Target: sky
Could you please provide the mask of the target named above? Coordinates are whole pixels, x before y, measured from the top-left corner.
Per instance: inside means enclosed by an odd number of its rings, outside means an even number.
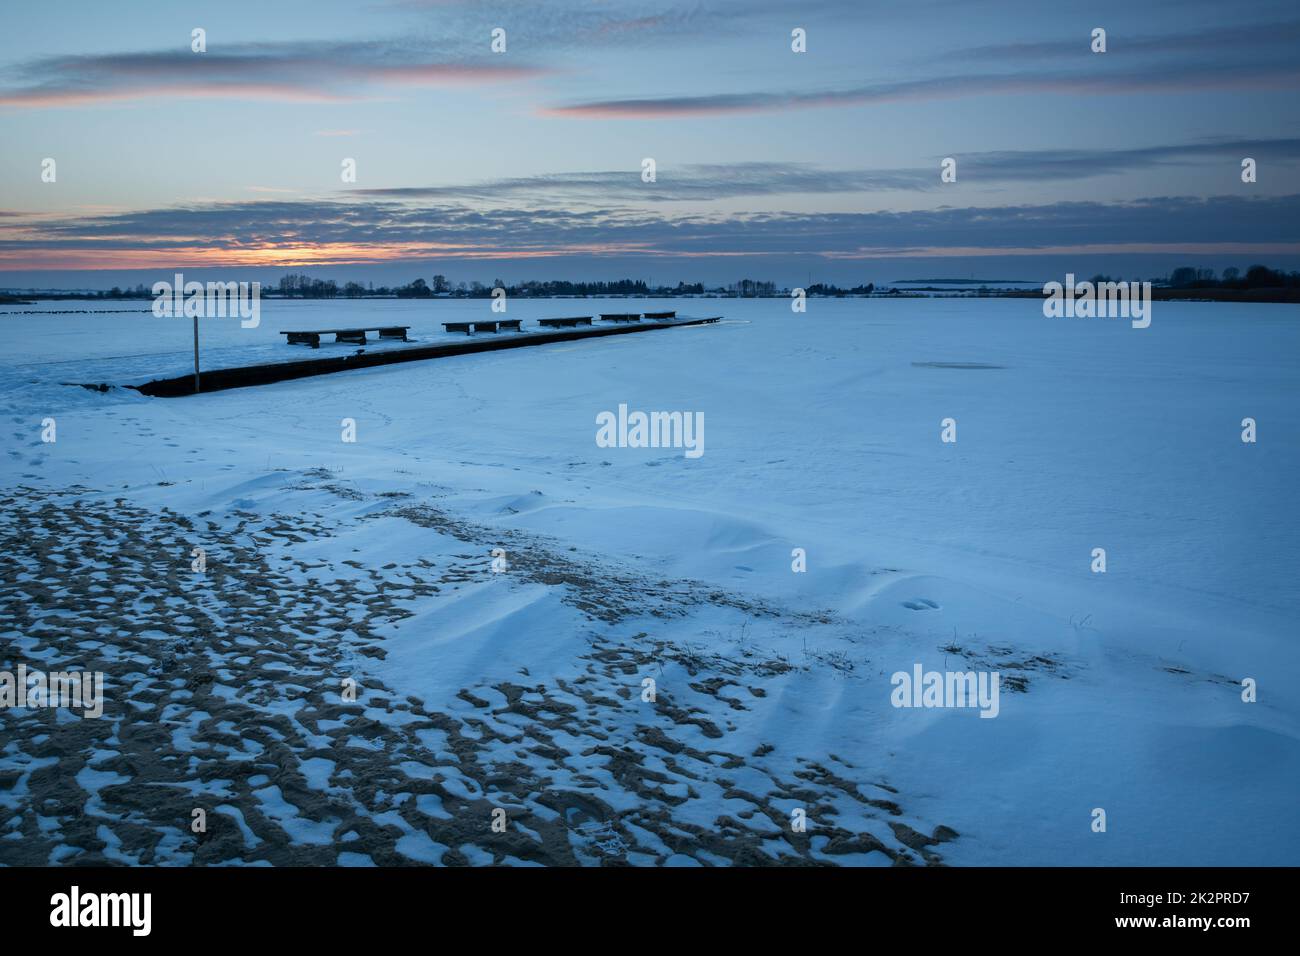
[[[564,0],[311,0],[100,3],[51,1],[0,6],[0,287],[103,288],[171,275],[271,281],[288,271],[385,285],[443,273],[455,281],[642,278],[661,283],[767,278],[781,284],[973,277],[1032,281],[1100,272],[1127,278],[1162,276],[1178,265],[1300,268],[1300,15],[1295,2],[922,0],[886,4],[861,0],[638,0],[634,3]],[[956,182],[941,181],[943,159],[956,159]],[[1242,182],[1241,163],[1256,160],[1256,182]],[[1092,51],[1094,29],[1105,29],[1106,52]],[[806,51],[792,50],[794,29],[805,31]],[[505,51],[493,51],[493,31],[504,30]],[[194,29],[204,30],[205,51],[194,50]]]

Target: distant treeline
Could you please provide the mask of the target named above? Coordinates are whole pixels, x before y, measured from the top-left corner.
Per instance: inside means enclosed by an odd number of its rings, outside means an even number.
[[[828,296],[861,295],[873,294],[875,290],[875,283],[869,283],[844,290],[832,284],[817,283],[807,287],[806,292],[808,296]],[[897,293],[897,289],[889,289],[889,293]]]
[[[689,284],[680,282],[676,286],[651,288],[645,280],[625,279],[612,281],[574,282],[565,280],[529,281],[510,286],[499,279],[490,284],[477,281],[453,283],[442,275],[435,275],[431,284],[422,278],[400,286],[375,286],[349,282],[340,287],[333,280],[316,280],[304,275],[288,275],[279,280],[278,291],[282,296],[303,298],[366,297],[428,298],[439,297],[466,298],[488,298],[495,288],[504,288],[511,297],[593,296],[597,297],[623,295],[636,296],[688,294],[705,294],[704,283]]]
[[[334,280],[317,279],[304,274],[287,274],[275,284],[261,286],[261,294],[287,298],[320,299],[375,297],[384,298],[489,298],[495,288],[504,288],[510,297],[606,297],[610,296],[663,297],[698,295],[750,297],[787,296],[791,291],[770,281],[743,279],[728,285],[708,286],[701,282],[692,283],[680,282],[673,286],[653,285],[644,280],[630,278],[610,281],[576,282],[565,280],[530,281],[508,285],[499,279],[490,284],[477,281],[453,283],[444,276],[436,275],[431,283],[420,277],[405,285],[387,286],[351,281],[341,284]],[[128,289],[117,286],[105,291],[55,292],[39,289],[39,297],[61,299],[149,299],[153,297],[150,287],[142,283]],[[818,282],[804,290],[810,296],[834,296],[871,293],[876,289],[873,283],[846,288]],[[30,295],[38,294],[38,290],[26,290]]]
[[[509,285],[499,279],[488,285],[478,281],[453,283],[442,275],[435,275],[431,284],[422,278],[400,286],[377,286],[349,282],[340,287],[334,280],[313,279],[305,275],[291,274],[281,279],[276,289],[281,296],[299,298],[369,297],[426,298],[442,297],[461,298],[487,298],[498,288],[503,288],[510,297],[555,297],[559,296],[602,297],[612,296],[667,297],[679,295],[707,295],[752,297],[785,296],[791,292],[771,281],[743,279],[726,286],[707,287],[703,282],[687,283],[679,281],[675,286],[653,286],[644,280],[630,278],[611,281],[575,282],[566,280],[528,281]],[[871,294],[876,290],[873,283],[845,288],[817,282],[804,290],[810,296],[834,296]]]
[[[767,280],[742,279],[725,286],[706,287],[704,283],[678,283],[674,286],[652,286],[644,280],[624,279],[605,282],[574,282],[565,280],[531,281],[509,285],[498,279],[489,285],[478,281],[453,283],[444,275],[434,275],[431,285],[422,278],[401,286],[376,286],[349,282],[340,287],[332,280],[319,280],[292,274],[281,279],[278,288],[280,295],[306,298],[367,297],[429,298],[439,296],[458,298],[490,298],[493,288],[504,288],[510,297],[592,296],[640,296],[709,295],[751,297],[788,296],[792,290]],[[1233,289],[1300,288],[1300,273],[1275,270],[1262,265],[1253,265],[1243,274],[1236,267],[1229,267],[1217,278],[1214,270],[1183,267],[1174,270],[1167,278],[1151,280],[1154,285],[1178,289],[1214,288]],[[895,287],[878,287],[872,282],[843,287],[818,281],[803,288],[807,296],[830,296],[899,294]],[[1099,274],[1092,281],[1118,281]]]
[[[644,280],[628,278],[610,281],[578,282],[563,280],[530,281],[509,285],[498,279],[489,285],[479,281],[453,282],[443,275],[435,275],[430,283],[421,277],[405,285],[385,286],[317,279],[304,274],[287,274],[276,284],[263,286],[262,294],[289,298],[320,299],[378,297],[389,298],[488,298],[495,288],[504,288],[509,297],[606,297],[610,296],[663,297],[701,295],[728,297],[788,297],[793,289],[779,286],[773,281],[746,278],[726,285],[678,282],[675,286],[653,285]],[[1300,290],[1300,272],[1286,272],[1254,264],[1243,273],[1235,267],[1225,268],[1220,276],[1213,269],[1178,267],[1168,277],[1151,279],[1153,286],[1169,290],[1219,290],[1226,299],[1261,300],[1259,290]],[[126,288],[117,286],[105,291],[56,292],[12,289],[3,292],[52,299],[152,299],[151,287],[142,283]],[[869,282],[846,287],[817,281],[802,288],[809,297],[827,297],[900,294],[899,288]],[[1039,295],[1035,289],[999,290],[983,286],[975,294],[1025,296]],[[1096,275],[1092,282],[1119,281],[1108,276]],[[1287,291],[1279,301],[1291,301],[1294,291]],[[910,295],[923,290],[912,288],[901,294]],[[956,282],[960,280],[923,280],[931,282]]]
[[[1186,266],[1174,269],[1167,278],[1150,280],[1154,286],[1176,290],[1199,289],[1251,290],[1258,289],[1291,289],[1300,288],[1300,272],[1287,272],[1271,269],[1262,265],[1253,265],[1243,274],[1235,267],[1225,268],[1221,276],[1216,276],[1216,270]],[[1117,278],[1105,275],[1097,275],[1091,278],[1093,283],[1122,281]]]
[[[1248,268],[1243,276],[1237,268],[1231,267],[1224,270],[1221,277],[1216,278],[1214,270],[1183,267],[1174,270],[1169,277],[1168,284],[1170,288],[1179,289],[1219,288],[1228,289],[1295,288],[1300,288],[1300,272],[1284,272],[1268,268],[1262,265],[1255,265]]]

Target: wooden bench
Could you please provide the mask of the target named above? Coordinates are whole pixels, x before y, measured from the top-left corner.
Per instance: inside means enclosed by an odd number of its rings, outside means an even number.
[[[540,319],[538,325],[545,327],[575,327],[579,325],[586,325],[590,326],[592,323],[592,316],[573,316],[571,317],[561,317]]]
[[[377,331],[379,338],[396,338],[404,341],[408,341],[406,333],[410,326],[370,326],[341,329],[309,330],[281,330],[279,334],[287,335],[287,344],[306,344],[313,348],[319,348],[321,335],[334,334],[336,343],[344,343],[367,344],[366,332],[372,330]]]
[[[676,311],[667,311],[665,312],[652,312],[644,313],[644,317],[648,320],[656,320],[671,319],[676,317]]]
[[[641,317],[639,313],[624,313],[620,314],[600,314],[601,321],[622,322],[633,322],[640,321]]]
[[[469,335],[476,331],[497,333],[500,328],[511,329],[515,331],[521,331],[521,320],[485,320],[441,323],[448,333],[455,332],[464,332]]]

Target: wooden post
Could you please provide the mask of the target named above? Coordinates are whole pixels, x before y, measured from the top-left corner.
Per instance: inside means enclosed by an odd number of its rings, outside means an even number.
[[[200,391],[199,356],[198,327],[198,317],[196,313],[193,320],[194,348],[194,391],[197,395]]]

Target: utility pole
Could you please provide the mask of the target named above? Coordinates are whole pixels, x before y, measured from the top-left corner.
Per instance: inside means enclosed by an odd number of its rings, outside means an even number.
[[[194,358],[194,391],[196,395],[200,392],[199,353],[198,326],[198,317],[197,311],[193,318]]]

